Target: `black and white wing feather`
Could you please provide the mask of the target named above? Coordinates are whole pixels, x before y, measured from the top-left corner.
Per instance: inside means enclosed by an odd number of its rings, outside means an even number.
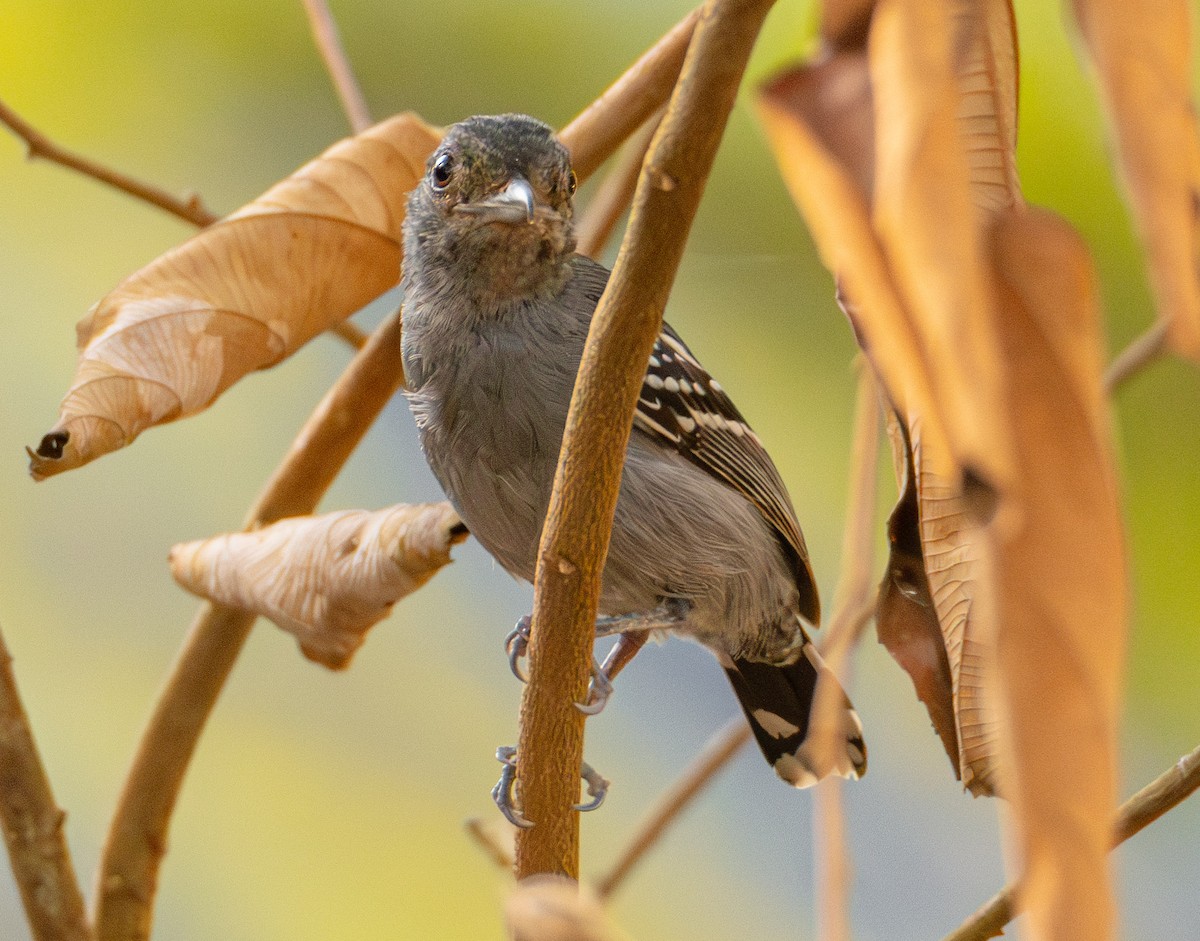
[[[819,623],[819,605],[804,540],[791,502],[778,472],[763,445],[718,382],[709,375],[672,328],[665,324],[650,358],[634,420],[634,428],[674,449],[751,501],[773,529],[793,563],[800,592],[800,612],[813,624]]]

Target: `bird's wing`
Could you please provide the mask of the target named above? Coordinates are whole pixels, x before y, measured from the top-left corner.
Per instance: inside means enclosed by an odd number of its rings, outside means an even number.
[[[759,439],[717,381],[712,378],[670,326],[665,323],[650,358],[634,418],[634,427],[653,439],[671,447],[749,500],[773,529],[792,558],[801,594],[801,613],[815,625],[819,620],[819,605],[803,536],[787,491],[774,464]]]

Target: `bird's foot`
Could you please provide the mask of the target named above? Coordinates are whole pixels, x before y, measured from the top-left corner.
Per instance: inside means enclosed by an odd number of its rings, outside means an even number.
[[[530,634],[531,616],[527,615],[520,619],[504,641],[511,672],[522,682],[527,682],[528,678],[522,663],[528,652]],[[593,657],[592,666],[592,676],[585,702],[575,704],[580,711],[588,715],[595,715],[602,711],[613,691],[613,685],[607,674],[597,661]]]
[[[527,654],[529,644],[531,621],[531,615],[527,615],[520,618],[505,640],[505,649],[507,653],[510,669],[515,677],[523,683],[527,682],[528,678],[521,666],[521,662]]]
[[[502,746],[497,749],[496,756],[503,766],[500,778],[491,792],[494,801],[505,818],[516,827],[526,829],[533,827],[535,823],[526,818],[515,805],[514,787],[517,770],[516,758],[517,754],[516,748],[512,746]],[[606,796],[610,782],[584,761],[581,766],[581,777],[587,786],[587,793],[591,800],[587,802],[574,805],[574,809],[580,812],[590,812],[600,807]]]

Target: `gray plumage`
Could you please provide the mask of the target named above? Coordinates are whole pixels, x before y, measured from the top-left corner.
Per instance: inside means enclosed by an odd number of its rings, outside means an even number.
[[[531,581],[574,381],[592,314],[607,282],[608,270],[575,253],[571,225],[574,181],[567,154],[545,125],[525,116],[475,117],[452,127],[430,161],[427,176],[410,197],[405,228],[403,353],[409,400],[430,467],[474,536],[514,576]],[[726,669],[764,752],[783,778],[799,786],[832,772],[857,777],[866,767],[861,727],[847,699],[841,712],[844,747],[832,759],[817,761],[804,749],[813,687],[823,667],[804,630],[803,619],[816,623],[820,609],[804,543],[786,489],[761,444],[727,396],[670,328],[665,327],[650,361],[629,444],[602,587],[599,612],[621,628],[638,629],[639,617],[669,613],[669,627],[710,647]]]

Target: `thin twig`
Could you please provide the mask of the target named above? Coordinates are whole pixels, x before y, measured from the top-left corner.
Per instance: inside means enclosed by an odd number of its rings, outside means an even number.
[[[577,253],[590,258],[597,258],[603,251],[619,219],[630,205],[646,153],[662,115],[657,115],[645,124],[639,133],[628,141],[617,165],[602,180],[576,227]]]
[[[137,180],[59,146],[19,116],[4,102],[0,101],[0,122],[7,126],[26,143],[28,157],[44,159],[83,174],[156,206],[200,227],[206,227],[220,218],[206,208],[198,195],[181,199],[158,187]]]
[[[355,324],[347,320],[338,323],[329,328],[328,332],[342,339],[350,346],[356,350],[361,350],[369,339],[369,335]]]
[[[1104,383],[1106,391],[1111,394],[1127,381],[1167,351],[1168,323],[1163,320],[1159,320],[1137,337],[1113,359],[1104,376]]]
[[[149,937],[158,869],[165,850],[171,813],[200,735],[253,624],[253,615],[208,603],[200,609],[139,744],[110,828],[98,874],[95,923],[98,941],[142,941]],[[380,326],[314,411],[246,518],[247,529],[286,517],[311,513],[372,422],[403,381],[400,347],[401,319],[398,311]]]
[[[13,872],[21,894],[29,926],[35,941],[88,941],[92,938],[82,897],[63,829],[65,814],[57,806],[24,709],[11,666],[12,658],[0,633],[0,817]]]
[[[315,42],[352,128],[355,133],[360,133],[370,127],[373,123],[360,86],[343,48],[337,26],[325,0],[303,0],[306,12]]]
[[[603,563],[607,552],[623,462],[646,361],[661,328],[662,313],[749,55],[772,0],[710,0],[700,17],[667,113],[655,136],[636,194],[630,222],[610,281],[593,317],[566,423],[563,445],[538,555],[529,662],[530,678],[522,699],[519,782],[524,814],[537,825],[517,833],[516,866],[518,879],[543,872],[579,877],[579,839],[577,775],[582,761],[584,716],[574,705],[585,696]],[[626,135],[658,108],[656,103],[622,133]]]
[[[636,865],[656,844],[668,828],[694,799],[750,740],[750,727],[740,714],[715,733],[675,782],[662,792],[646,814],[626,847],[608,873],[600,878],[594,888],[602,901],[608,900],[623,883]]]
[[[857,643],[874,609],[872,581],[879,443],[879,399],[871,368],[859,357],[857,364],[859,374],[851,458],[850,496],[844,530],[841,569],[833,616],[823,644],[823,653],[834,675],[844,676],[850,652]],[[848,900],[852,869],[846,847],[841,780],[831,776],[818,785],[813,800],[817,928],[816,937],[822,941],[848,941],[851,936]],[[833,749],[840,748],[842,697],[835,685],[819,681],[814,696],[811,724],[815,754],[832,756]]]
[[[1200,747],[1198,747],[1131,797],[1119,808],[1112,845],[1116,847],[1172,809],[1200,788]],[[958,928],[946,936],[942,941],[980,941],[1001,936],[1004,927],[1019,911],[1019,883],[1008,886],[972,915]]]
[[[560,132],[559,138],[571,153],[573,167],[581,180],[590,176],[622,143],[663,106],[674,88],[701,11],[693,10]]]
[[[501,844],[490,830],[481,818],[469,818],[464,824],[464,828],[467,833],[488,858],[492,860],[500,869],[507,873],[511,874],[514,862],[512,852]]]

